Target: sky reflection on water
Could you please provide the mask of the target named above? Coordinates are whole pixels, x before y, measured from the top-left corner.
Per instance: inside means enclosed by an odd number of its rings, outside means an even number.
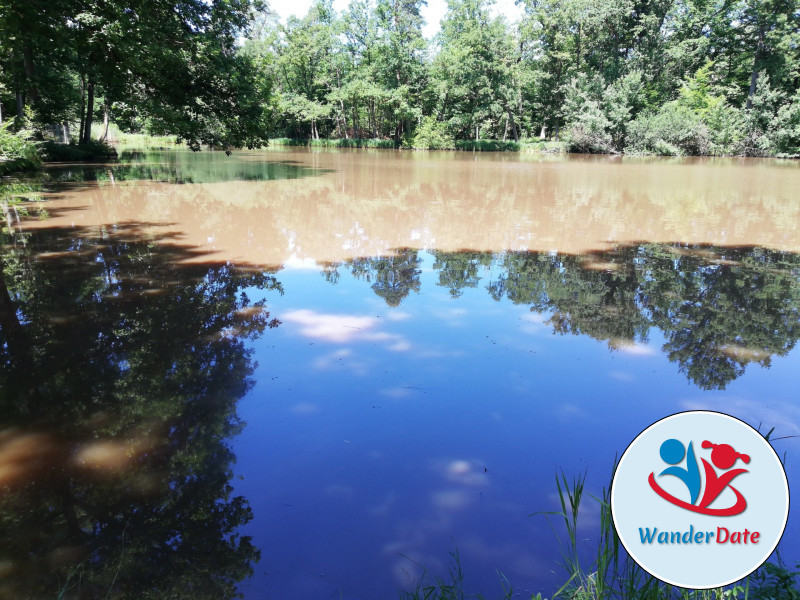
[[[490,594],[500,590],[494,569],[499,569],[521,590],[551,590],[563,583],[558,543],[544,516],[528,517],[529,513],[557,509],[554,478],[559,468],[570,476],[587,471],[592,494],[609,482],[613,461],[642,428],[667,414],[696,407],[729,412],[756,426],[776,426],[776,435],[798,435],[800,412],[792,401],[799,364],[796,353],[773,358],[768,370],[753,362],[730,369],[730,354],[707,357],[725,373],[745,372],[706,392],[661,350],[670,340],[655,326],[637,340],[599,335],[605,322],[602,303],[583,319],[584,335],[563,335],[564,316],[550,310],[531,311],[530,304],[491,299],[495,283],[509,276],[502,266],[510,257],[499,255],[475,273],[481,279],[457,297],[441,281],[435,256],[419,252],[419,291],[412,291],[395,307],[344,268],[326,294],[318,272],[288,269],[279,274],[287,292],[270,305],[283,323],[273,336],[257,342],[261,359],[255,388],[239,407],[249,426],[237,440],[238,472],[257,471],[235,485],[253,504],[256,517],[248,529],[265,552],[264,565],[246,588],[257,597],[303,596],[368,598],[385,597],[420,573],[417,563],[435,572],[445,573],[449,551],[458,548],[471,588]],[[589,501],[582,530],[590,541],[596,531],[599,509]],[[796,440],[777,440],[776,447],[790,454]],[[783,322],[796,327],[796,310],[791,308]],[[787,543],[788,556],[797,556],[797,546]],[[798,526],[791,517],[787,541]],[[792,483],[796,480],[790,459],[788,470]],[[776,305],[786,306],[787,298],[774,299]]]

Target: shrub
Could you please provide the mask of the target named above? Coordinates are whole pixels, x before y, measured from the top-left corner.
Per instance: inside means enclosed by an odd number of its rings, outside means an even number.
[[[92,139],[87,144],[66,144],[54,142],[43,142],[42,147],[43,153],[45,160],[55,162],[90,161],[98,160],[117,159],[117,153],[115,149],[107,143],[99,140]]]
[[[519,151],[521,147],[520,143],[512,141],[494,140],[460,140],[455,142],[455,147],[457,150],[474,151]]]
[[[631,123],[628,128],[626,153],[639,154],[661,154],[702,155],[708,153],[710,144],[708,128],[696,112],[675,102],[664,104],[656,113],[651,112],[642,114]]]
[[[567,152],[568,150],[566,142],[556,141],[537,140],[535,141],[524,141],[520,143],[520,152],[541,153],[552,153],[554,154]]]
[[[714,106],[709,107],[703,118],[708,128],[709,140],[708,153],[715,155],[723,155],[740,154],[742,150],[742,143],[745,137],[745,121],[742,111],[725,103],[720,103]]]
[[[0,125],[0,159],[20,164],[38,166],[41,162],[38,152],[37,144],[30,139],[32,135],[31,131],[27,128],[23,128],[16,132],[11,131],[12,121],[8,121]]]
[[[800,157],[800,90],[797,91],[791,102],[783,105],[779,109],[775,120],[776,124],[774,136],[776,149],[779,156],[794,157]]]
[[[419,149],[452,149],[456,147],[452,136],[447,132],[446,125],[437,121],[432,117],[425,117],[419,127],[412,143],[413,147]]]
[[[582,112],[576,116],[568,128],[566,136],[566,141],[570,151],[588,153],[608,153],[614,151],[611,135],[608,131],[611,124],[596,101],[590,100],[585,100],[582,107]]]

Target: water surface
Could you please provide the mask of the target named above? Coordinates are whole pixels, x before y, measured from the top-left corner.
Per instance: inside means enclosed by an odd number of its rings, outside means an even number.
[[[4,340],[0,368],[0,528],[0,597],[165,597],[328,598],[386,598],[411,585],[424,569],[443,576],[451,551],[458,550],[468,590],[499,596],[498,570],[520,591],[552,593],[564,580],[558,541],[546,517],[529,514],[556,509],[555,474],[587,475],[592,494],[608,484],[614,459],[647,424],[676,411],[703,407],[727,412],[772,433],[793,487],[800,413],[796,405],[800,319],[800,171],[793,162],[741,160],[672,160],[393,152],[280,150],[254,153],[131,153],[116,165],[52,167],[42,180],[5,190],[0,329]],[[797,519],[791,514],[782,552],[791,565],[799,559]],[[592,547],[600,510],[588,501],[580,532]]]

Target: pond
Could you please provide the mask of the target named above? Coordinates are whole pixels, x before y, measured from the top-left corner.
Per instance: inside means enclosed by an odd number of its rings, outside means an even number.
[[[502,593],[501,573],[523,598],[541,590],[547,598],[566,581],[559,520],[540,513],[559,510],[555,476],[586,476],[588,494],[601,495],[619,455],[643,428],[670,413],[699,408],[728,412],[766,433],[785,462],[790,488],[798,487],[800,288],[800,165],[792,161],[714,160],[304,149],[233,153],[125,152],[119,164],[52,166],[38,179],[5,186],[0,309],[0,491],[0,598],[127,597],[392,599],[423,575],[444,576],[457,551],[467,590],[494,598]],[[580,507],[579,546],[588,553],[596,545],[600,505],[589,498]],[[791,513],[780,552],[790,566],[800,561],[800,521]]]

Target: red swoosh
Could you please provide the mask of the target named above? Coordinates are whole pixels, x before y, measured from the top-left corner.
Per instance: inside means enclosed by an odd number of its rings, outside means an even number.
[[[733,516],[739,514],[745,510],[747,506],[747,502],[741,493],[732,486],[728,486],[733,490],[736,495],[737,501],[733,506],[722,509],[718,509],[696,506],[688,503],[673,496],[664,490],[656,483],[654,473],[651,473],[648,479],[651,488],[660,496],[671,503],[687,510],[698,513],[715,516]]]

